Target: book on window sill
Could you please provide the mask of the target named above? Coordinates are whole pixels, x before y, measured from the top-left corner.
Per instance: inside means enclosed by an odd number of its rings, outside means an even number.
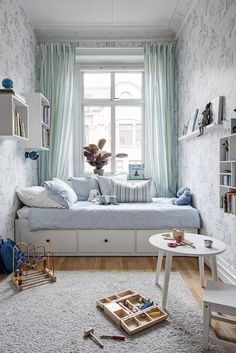
[[[132,180],[143,180],[144,178],[144,164],[129,164],[129,179]]]

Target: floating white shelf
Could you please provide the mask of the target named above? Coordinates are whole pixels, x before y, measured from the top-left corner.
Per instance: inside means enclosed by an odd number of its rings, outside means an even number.
[[[50,151],[50,102],[40,93],[31,93],[29,94],[25,94],[26,100],[29,106],[29,141],[25,142],[24,147],[28,149],[34,150],[39,150]]]
[[[185,135],[178,138],[178,141],[187,140],[198,136],[199,134],[199,130],[195,130],[195,131],[189,133]],[[204,128],[204,132],[202,136],[203,136],[208,133],[208,132],[214,128],[219,127],[223,126],[222,125],[222,124],[211,123],[213,124],[210,124]]]
[[[29,121],[28,106],[24,98],[20,96],[15,93],[7,93],[3,92],[5,93],[0,94],[0,136],[18,138],[16,139],[27,141],[29,134]]]

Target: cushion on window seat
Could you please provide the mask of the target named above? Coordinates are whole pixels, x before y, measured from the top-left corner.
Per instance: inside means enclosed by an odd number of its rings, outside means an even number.
[[[111,190],[111,194],[116,195],[117,201],[118,202],[122,203],[145,202],[150,202],[151,200],[150,194],[151,180],[146,181],[141,183],[133,184],[127,183],[120,181],[116,180],[112,180],[111,183],[112,187]]]

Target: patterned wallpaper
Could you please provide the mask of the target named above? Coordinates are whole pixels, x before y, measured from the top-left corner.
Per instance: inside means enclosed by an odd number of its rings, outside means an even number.
[[[225,109],[224,116],[228,119],[236,116],[233,110],[236,106],[236,87],[235,83],[236,73],[236,0],[198,0],[183,26],[177,41],[177,63],[178,91],[179,137],[184,125],[197,107],[201,110],[212,99],[220,95],[225,96]],[[232,275],[236,277],[236,216],[224,214],[219,207],[219,191],[218,187],[219,181],[219,137],[229,134],[229,130],[225,130],[222,126],[218,126],[203,136],[179,142],[179,186],[188,185],[194,194],[194,201],[201,214],[202,222],[202,234],[207,234],[224,241],[227,245],[227,251],[219,257],[219,262],[224,267],[229,270]]]
[[[17,0],[0,0],[0,34],[1,38],[0,45],[0,82],[7,77],[12,79],[14,83],[14,87],[17,92],[25,92],[34,91],[35,83],[35,48],[36,42],[34,33],[28,20],[27,16]],[[37,162],[24,159],[24,150],[18,140],[12,140],[1,137],[0,140],[0,235],[14,235],[14,222],[16,210],[19,206],[15,193],[16,186],[25,186],[37,184]]]

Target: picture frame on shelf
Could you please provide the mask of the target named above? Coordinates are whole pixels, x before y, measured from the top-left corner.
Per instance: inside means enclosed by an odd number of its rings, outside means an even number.
[[[190,133],[195,131],[198,125],[197,126],[197,121],[199,110],[200,109],[195,109],[194,113],[191,116],[189,122],[188,129],[187,133]]]
[[[223,96],[219,96],[211,100],[211,107],[213,123],[216,124],[220,124],[223,120]]]

